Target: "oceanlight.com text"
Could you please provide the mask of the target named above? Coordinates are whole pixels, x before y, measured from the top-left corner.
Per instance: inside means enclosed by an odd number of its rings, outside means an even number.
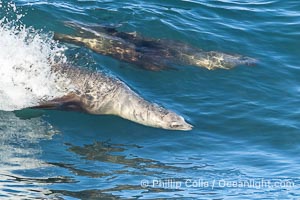
[[[223,188],[253,188],[257,189],[270,188],[290,188],[295,187],[295,183],[292,180],[284,179],[269,180],[265,179],[251,179],[231,180],[221,179],[217,180],[215,179],[207,181],[208,180],[198,179],[160,179],[146,180],[140,180],[141,187],[146,188],[150,187],[151,188],[177,189],[190,188],[208,188],[212,189]]]

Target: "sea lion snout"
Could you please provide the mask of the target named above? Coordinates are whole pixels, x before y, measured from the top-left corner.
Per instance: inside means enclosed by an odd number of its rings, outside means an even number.
[[[187,123],[183,117],[174,113],[169,112],[166,116],[165,116],[163,120],[165,123],[163,127],[163,128],[171,130],[180,130],[187,131],[192,130],[193,126]]]

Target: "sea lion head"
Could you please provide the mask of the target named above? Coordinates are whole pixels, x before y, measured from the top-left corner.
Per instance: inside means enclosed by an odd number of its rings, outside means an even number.
[[[169,111],[169,113],[162,117],[164,118],[157,123],[160,125],[160,128],[171,130],[178,130],[187,131],[192,130],[193,126],[187,123],[183,117],[171,111]]]

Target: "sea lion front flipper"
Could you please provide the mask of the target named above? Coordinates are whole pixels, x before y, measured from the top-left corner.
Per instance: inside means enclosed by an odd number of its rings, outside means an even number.
[[[143,68],[141,69],[152,71],[156,71],[171,70],[175,70],[176,68],[168,66],[160,65],[158,65],[150,63],[146,63],[142,64],[137,65]]]
[[[40,117],[44,114],[44,111],[31,109],[25,109],[21,110],[18,110],[13,112],[15,115],[17,117],[24,120]]]
[[[41,103],[41,104],[37,106],[31,107],[33,109],[38,109],[53,110],[57,110],[72,111],[76,111],[83,112],[85,111],[83,108],[79,98],[74,94],[70,94],[59,98],[57,98],[50,101],[42,102]]]

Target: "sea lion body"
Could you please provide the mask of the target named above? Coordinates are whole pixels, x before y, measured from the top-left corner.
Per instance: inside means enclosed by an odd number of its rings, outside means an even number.
[[[181,65],[190,65],[200,67],[204,67],[208,69],[214,69],[218,68],[229,69],[237,65],[252,65],[256,63],[256,60],[245,56],[229,54],[213,51],[205,51],[180,42],[168,40],[154,39],[145,38],[135,33],[134,34],[130,33],[120,32],[113,28],[110,28],[98,26],[81,25],[69,22],[65,24],[77,30],[76,35],[70,35],[55,33],[54,39],[69,43],[87,47],[97,53],[104,55],[110,56],[119,60],[134,64],[145,69],[154,70],[158,70],[167,69],[174,64]]]
[[[131,90],[126,84],[118,80],[98,72],[93,72],[69,66],[59,65],[54,67],[54,72],[67,78],[72,86],[73,90],[60,98],[58,98],[45,102],[41,102],[39,106],[33,108],[66,110],[86,112],[92,114],[101,115],[103,114],[116,115],[129,120],[148,126],[172,130],[191,130],[192,126],[185,122],[184,118],[175,113],[155,104],[149,102],[145,100],[136,93]]]

